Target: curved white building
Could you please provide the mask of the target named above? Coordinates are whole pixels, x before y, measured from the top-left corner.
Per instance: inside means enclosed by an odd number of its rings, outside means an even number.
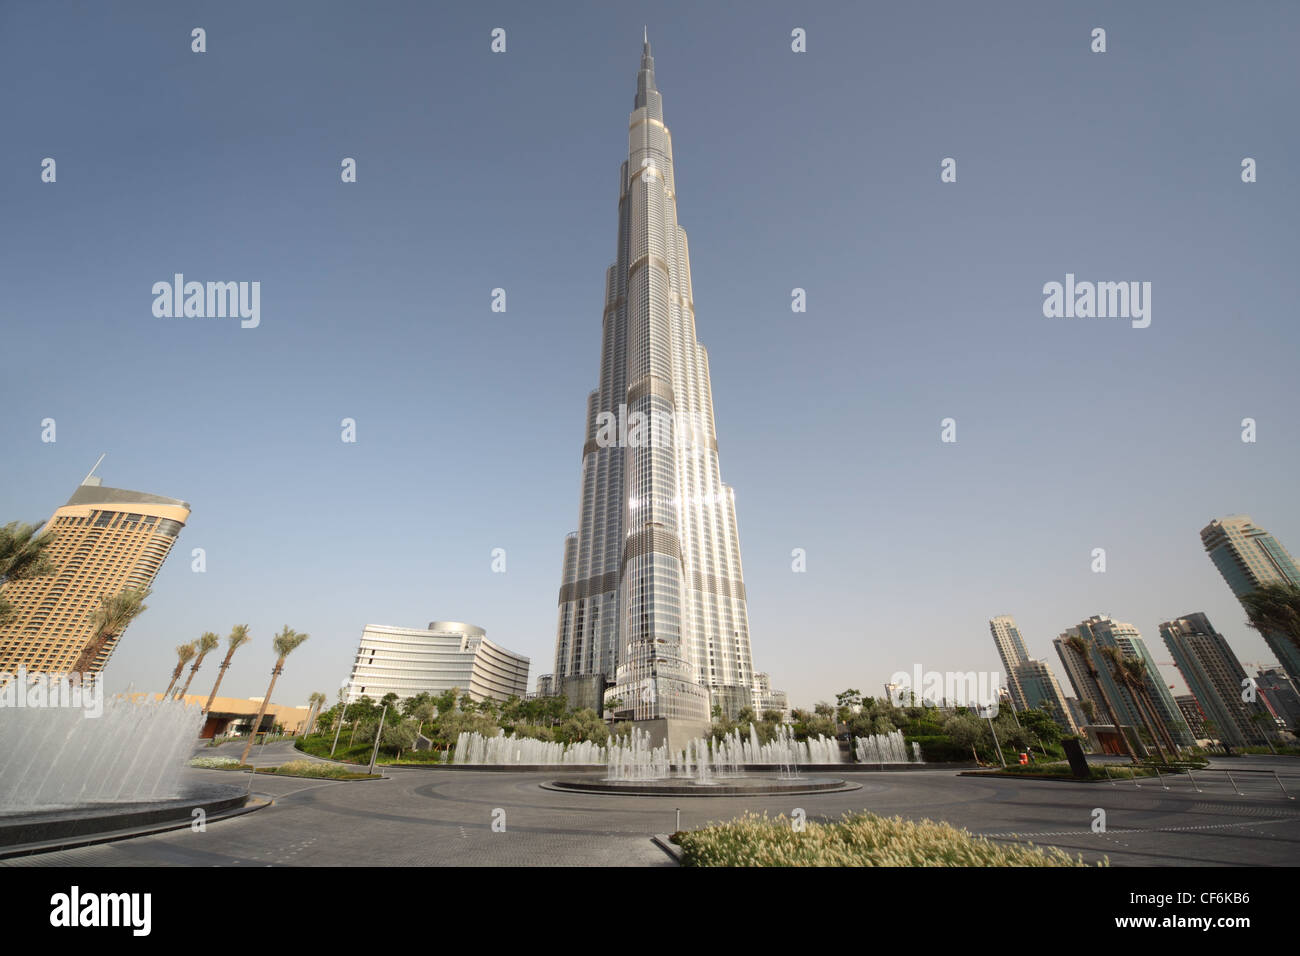
[[[438,694],[454,687],[468,692],[475,701],[490,698],[503,701],[512,696],[526,697],[529,659],[499,646],[488,640],[482,628],[462,622],[431,622],[427,629],[418,629],[368,624],[364,629],[346,691],[346,701],[351,702],[365,695],[377,701],[390,692],[402,699],[423,693]]]
[[[554,678],[558,694],[596,674],[617,685],[606,696],[619,716],[641,721],[669,719],[708,723],[711,694],[729,710],[751,703],[755,679],[732,488],[721,481],[707,354],[696,338],[687,238],[677,221],[671,136],[665,124],[648,41],[644,43],[628,134],[628,157],[619,175],[619,225],[616,261],[607,269],[599,387],[588,396],[578,529],[566,538],[559,600]]]

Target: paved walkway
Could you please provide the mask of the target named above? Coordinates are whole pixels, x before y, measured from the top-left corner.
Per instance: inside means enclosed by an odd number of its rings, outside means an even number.
[[[1277,769],[1291,794],[1300,794],[1300,761],[1253,757],[1214,764],[1229,769],[1245,796],[1237,796],[1223,773],[1198,772],[1199,794],[1185,775],[1169,780],[1167,791],[1157,782],[1092,784],[963,777],[944,770],[854,775],[864,789],[847,793],[791,797],[701,798],[621,797],[542,790],[547,774],[395,769],[383,781],[341,782],[256,776],[252,791],[275,800],[271,807],[210,826],[204,834],[185,830],[9,861],[9,865],[73,866],[456,865],[673,865],[649,840],[653,834],[673,831],[679,806],[683,828],[694,828],[752,810],[775,816],[801,806],[811,819],[834,820],[846,811],[867,810],[887,815],[944,820],[1002,841],[1058,846],[1091,861],[1107,854],[1113,865],[1300,865],[1300,802],[1286,799],[1270,771]],[[296,755],[288,743],[267,745],[266,763],[279,763]],[[1093,809],[1106,810],[1107,833],[1092,833]],[[232,773],[191,770],[196,780],[231,779]],[[499,811],[504,811],[504,833],[492,830]]]

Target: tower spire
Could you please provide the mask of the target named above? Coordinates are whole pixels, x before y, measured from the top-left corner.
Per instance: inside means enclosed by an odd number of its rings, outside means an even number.
[[[648,93],[657,93],[654,72],[654,62],[648,38],[648,27],[643,26],[643,47],[638,75],[635,108],[640,108],[646,106],[649,100]]]

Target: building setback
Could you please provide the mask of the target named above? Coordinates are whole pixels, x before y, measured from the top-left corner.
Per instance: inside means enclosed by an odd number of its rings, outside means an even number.
[[[1264,584],[1280,582],[1300,586],[1300,569],[1293,558],[1273,535],[1254,525],[1249,515],[1236,515],[1214,520],[1200,532],[1201,540],[1209,556],[1238,600]],[[1262,636],[1293,683],[1300,679],[1300,650],[1286,635],[1269,632]]]
[[[619,174],[618,240],[615,258],[606,273],[599,386],[587,396],[578,527],[565,541],[558,605],[553,692],[586,698],[593,686],[615,685],[605,695],[619,719],[676,722],[703,733],[714,703],[730,715],[756,701],[747,607],[732,488],[724,484],[720,473],[707,352],[697,340],[687,238],[677,219],[671,133],[665,125],[649,42],[644,43],[628,134],[628,156]],[[661,737],[666,727],[648,728]]]
[[[1253,699],[1243,700],[1243,691],[1249,686],[1246,672],[1222,635],[1214,630],[1205,614],[1198,612],[1160,624],[1160,633],[1175,663],[1199,705],[1200,711],[1213,727],[1206,727],[1206,735],[1217,739],[1230,746],[1265,745],[1269,737],[1276,737],[1276,725],[1272,716],[1256,694]]]
[[[101,599],[128,588],[141,589],[150,587],[191,513],[186,501],[135,491],[105,487],[98,477],[88,476],[63,506],[57,509],[42,530],[52,532],[53,540],[46,550],[54,569],[52,575],[5,583],[2,594],[16,612],[0,630],[0,671],[14,673],[22,666],[30,673],[67,673],[93,638],[92,619],[101,606]],[[92,674],[102,671],[123,635],[112,636],[87,670]]]
[[[436,694],[457,688],[479,701],[489,698],[503,702],[512,696],[527,697],[529,659],[499,646],[487,639],[484,630],[471,624],[434,621],[425,629],[372,625],[365,626],[346,690],[346,702],[353,702],[365,695],[376,701],[393,692],[400,700],[423,693]]]

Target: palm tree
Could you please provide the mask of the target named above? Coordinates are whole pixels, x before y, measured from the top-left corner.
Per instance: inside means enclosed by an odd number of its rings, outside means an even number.
[[[187,644],[178,645],[175,649],[178,657],[178,662],[172,674],[171,680],[163,695],[163,699],[169,697],[172,690],[180,676],[186,663],[193,659],[198,652],[199,641],[195,640]]]
[[[309,713],[303,731],[304,735],[311,733],[316,717],[319,712],[321,706],[325,703],[327,699],[325,694],[321,692],[312,692],[309,696]]]
[[[1287,582],[1276,581],[1261,585],[1255,590],[1241,597],[1241,602],[1248,615],[1247,625],[1263,634],[1276,633],[1286,637],[1300,649],[1300,586]]]
[[[1099,680],[1099,672],[1093,657],[1094,642],[1076,634],[1065,639],[1065,643],[1080,655],[1093,681],[1100,693],[1102,703],[1112,724],[1115,728],[1120,740],[1123,750],[1135,763],[1138,759],[1126,736],[1104,687]]]
[[[1161,735],[1172,756],[1176,758],[1181,749],[1173,738],[1167,722],[1156,707],[1154,696],[1151,689],[1158,676],[1152,677],[1145,660],[1134,658],[1125,660],[1125,668],[1129,676],[1129,682],[1150,715],[1152,724]]]
[[[273,646],[278,658],[272,672],[271,682],[261,704],[257,717],[250,730],[248,742],[240,759],[240,763],[246,763],[272,695],[275,684],[282,671],[286,657],[307,639],[309,635],[294,631],[286,625],[273,640]]]
[[[39,526],[12,522],[0,528],[0,588],[8,581],[18,581],[53,574],[54,568],[45,550],[54,540],[53,532],[37,533]],[[0,624],[12,615],[12,607],[0,596]]]
[[[198,654],[191,668],[190,673],[183,686],[175,697],[183,700],[194,677],[208,653],[217,647],[221,641],[215,632],[205,632],[198,641]]]
[[[152,591],[148,589],[126,588],[116,594],[101,596],[101,607],[92,615],[91,622],[92,638],[82,650],[73,666],[72,671],[78,674],[88,673],[110,641],[118,638],[132,620],[148,608],[143,602]]]
[[[204,714],[209,712],[235,651],[250,639],[247,625],[235,625],[227,639],[228,650],[220,666],[218,675],[208,699],[203,709]]]
[[[1168,763],[1168,758],[1161,743],[1160,735],[1155,725],[1149,718],[1145,703],[1147,690],[1144,679],[1146,670],[1145,661],[1125,658],[1117,647],[1104,647],[1102,653],[1109,663],[1112,675],[1118,684],[1127,690],[1144,725],[1155,746],[1161,762]]]

